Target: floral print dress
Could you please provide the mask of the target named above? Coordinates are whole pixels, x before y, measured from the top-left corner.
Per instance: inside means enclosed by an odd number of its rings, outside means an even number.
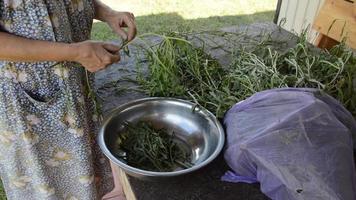
[[[84,68],[75,63],[67,62],[60,63],[52,62],[14,62],[0,61],[0,175],[3,182],[8,199],[13,200],[44,200],[48,199],[83,200],[99,199],[113,188],[113,181],[109,162],[101,153],[96,142],[96,127],[97,117],[93,113],[93,103],[88,96],[87,78]],[[89,38],[94,12],[93,0],[0,0],[0,31],[31,39],[52,41],[69,43],[82,41]]]

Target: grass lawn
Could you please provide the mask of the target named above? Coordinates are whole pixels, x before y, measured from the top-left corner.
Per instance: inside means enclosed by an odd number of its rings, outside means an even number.
[[[160,0],[138,0],[124,1],[119,3],[115,0],[102,0],[106,3],[117,10],[133,12],[136,17],[136,21],[139,33],[155,32],[159,33],[167,31],[178,31],[211,30],[215,30],[224,27],[266,21],[272,21],[274,14],[277,0],[267,0],[263,1],[257,0],[252,0],[248,1],[242,0],[221,0],[217,1],[209,0],[168,0],[164,1]],[[99,40],[113,40],[118,38],[106,24],[101,22],[95,22],[92,31],[92,39]]]
[[[277,0],[252,0],[248,1],[244,0],[184,0],[132,0],[128,1],[106,0],[101,0],[114,9],[121,11],[129,11],[134,13],[136,17],[136,21],[138,28],[139,34],[151,32],[161,33],[167,31],[183,31],[206,30],[215,30],[224,27],[266,21],[272,21],[274,14]],[[95,22],[92,31],[92,39],[105,41],[119,39],[109,28],[105,23],[99,22]],[[6,197],[0,180],[0,200],[6,200]]]
[[[0,200],[6,200],[6,197],[5,192],[3,188],[3,186],[1,180],[0,181]]]

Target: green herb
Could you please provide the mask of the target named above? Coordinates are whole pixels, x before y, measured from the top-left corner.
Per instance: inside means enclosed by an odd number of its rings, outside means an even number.
[[[323,91],[341,101],[348,110],[356,117],[356,88],[352,81],[356,81],[356,57],[350,49],[347,49],[343,42],[329,51],[318,49],[307,44],[306,35],[305,31],[298,39],[297,44],[293,47],[284,52],[280,52],[273,50],[273,46],[269,46],[257,47],[250,50],[246,50],[242,48],[236,50],[235,57],[229,69],[229,76],[225,79],[233,86],[229,88],[236,88],[235,96],[240,100],[244,99],[259,91],[275,88],[287,87],[308,88],[317,88]]]
[[[181,145],[174,141],[174,133],[169,133],[163,129],[158,130],[153,128],[149,123],[144,122],[140,122],[136,124],[125,123],[126,130],[120,134],[116,142],[116,156],[127,162],[128,165],[141,169],[152,171],[157,171],[164,172],[173,171],[179,168],[187,168],[193,166],[189,161],[190,156]]]
[[[340,100],[351,113],[356,117],[356,91],[355,87],[356,75],[356,58],[352,51],[346,47],[344,41],[329,51],[322,50],[314,48],[307,44],[306,31],[299,38],[296,45],[286,51],[277,51],[280,42],[272,40],[270,35],[265,35],[259,40],[252,38],[246,41],[246,37],[241,35],[240,43],[249,45],[239,45],[237,41],[230,41],[236,45],[232,55],[233,59],[230,66],[224,68],[214,59],[204,52],[204,43],[201,48],[191,45],[186,34],[172,33],[161,36],[162,40],[158,46],[152,47],[146,49],[149,65],[149,73],[147,77],[141,73],[138,77],[138,81],[143,89],[151,96],[165,96],[189,99],[213,112],[218,117],[222,117],[229,108],[236,103],[249,97],[257,92],[273,88],[294,87],[304,87],[317,88]]]
[[[126,38],[125,41],[124,39],[120,48],[121,49],[124,51],[125,55],[128,55],[126,56],[130,57],[130,52],[128,46],[129,42]]]
[[[143,89],[147,91],[150,96],[159,96],[178,97],[188,99],[196,99],[196,103],[215,112],[216,115],[221,116],[227,108],[224,99],[219,99],[218,93],[223,89],[222,87],[223,77],[227,75],[226,72],[216,60],[204,52],[204,49],[200,48],[194,48],[193,45],[184,38],[178,38],[172,32],[172,35],[164,36],[162,42],[158,45],[156,49],[150,49],[147,51],[149,64],[149,76],[146,78],[142,75],[138,77],[138,80]]]

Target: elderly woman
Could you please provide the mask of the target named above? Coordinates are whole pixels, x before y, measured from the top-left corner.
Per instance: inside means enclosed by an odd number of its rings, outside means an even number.
[[[109,161],[101,153],[95,140],[97,116],[93,114],[93,102],[90,97],[87,81],[86,71],[94,72],[103,69],[110,64],[119,61],[119,47],[111,44],[89,40],[93,18],[109,23],[111,28],[127,40],[131,40],[135,37],[136,31],[134,17],[131,13],[114,11],[97,0],[0,0],[0,174],[9,200],[41,200],[50,199],[85,200],[107,198],[115,196],[111,194],[105,195],[115,187]],[[127,33],[122,27],[128,27]]]

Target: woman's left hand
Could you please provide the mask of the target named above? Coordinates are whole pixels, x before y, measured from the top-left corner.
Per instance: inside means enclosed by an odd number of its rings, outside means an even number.
[[[105,20],[113,30],[115,32],[121,36],[124,40],[130,41],[134,39],[136,35],[137,31],[136,27],[135,18],[133,14],[129,12],[121,12],[113,11]],[[125,27],[127,27],[127,31],[124,30]]]

